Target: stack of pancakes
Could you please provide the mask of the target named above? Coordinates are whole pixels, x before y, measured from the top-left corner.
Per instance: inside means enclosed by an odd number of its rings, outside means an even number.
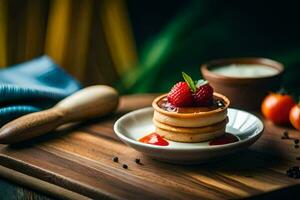
[[[153,121],[156,128],[156,133],[169,140],[181,142],[199,142],[211,140],[224,134],[225,132],[226,125],[228,122],[227,113],[227,109],[230,103],[228,99],[224,96],[218,93],[214,93],[214,100],[217,99],[222,102],[222,106],[215,106],[199,108],[200,107],[193,107],[186,109],[177,110],[162,104],[163,101],[166,101],[166,95],[159,96],[153,101],[152,105],[154,109],[154,114]]]

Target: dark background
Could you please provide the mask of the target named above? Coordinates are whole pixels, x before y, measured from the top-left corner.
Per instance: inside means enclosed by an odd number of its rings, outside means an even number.
[[[147,1],[127,0],[129,13],[138,50],[140,63],[139,66],[141,73],[136,79],[135,84],[128,90],[123,90],[126,92],[165,92],[177,81],[181,80],[181,70],[190,73],[196,79],[200,76],[199,65],[212,59],[228,57],[241,57],[245,56],[258,57],[265,57],[277,60],[285,65],[286,71],[283,82],[283,86],[289,91],[294,93],[298,93],[300,86],[299,71],[300,53],[299,3],[295,1],[213,1],[209,0],[205,1]],[[155,52],[159,55],[150,59],[148,55]],[[148,60],[155,61],[154,65]],[[162,53],[158,50],[162,46]]]

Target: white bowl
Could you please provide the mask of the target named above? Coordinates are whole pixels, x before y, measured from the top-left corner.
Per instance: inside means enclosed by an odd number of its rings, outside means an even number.
[[[252,114],[244,111],[230,108],[228,110],[228,114],[229,122],[226,127],[226,132],[230,133],[238,137],[239,141],[229,144],[209,146],[209,142],[193,143],[185,143],[169,141],[169,146],[160,146],[138,142],[139,139],[155,131],[155,127],[152,121],[154,111],[152,107],[148,107],[142,109],[136,110],[126,114],[117,120],[114,126],[114,131],[121,140],[136,150],[146,155],[158,160],[175,163],[189,164],[190,163],[199,163],[224,157],[224,156],[246,148],[255,142],[262,134],[264,127],[262,121]]]

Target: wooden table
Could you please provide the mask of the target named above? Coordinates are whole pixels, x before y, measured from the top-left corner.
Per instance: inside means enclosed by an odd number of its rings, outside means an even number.
[[[75,199],[98,198],[121,199],[226,199],[249,197],[271,198],[297,193],[299,180],[286,177],[286,171],[290,166],[298,165],[300,161],[296,160],[300,150],[295,148],[292,140],[281,140],[283,130],[287,129],[292,137],[300,138],[299,132],[286,128],[275,127],[270,122],[265,122],[265,131],[262,137],[248,150],[235,154],[220,161],[201,165],[173,165],[156,161],[144,156],[127,146],[117,139],[112,128],[114,121],[126,112],[150,105],[155,95],[135,95],[122,97],[120,108],[116,114],[108,118],[98,119],[80,126],[71,131],[62,131],[48,134],[29,143],[12,146],[2,145],[0,151],[0,175],[8,179],[42,192],[64,198]],[[140,158],[143,165],[135,164],[135,158]],[[114,156],[119,156],[119,164],[112,161]],[[128,165],[128,169],[121,168],[123,163]]]

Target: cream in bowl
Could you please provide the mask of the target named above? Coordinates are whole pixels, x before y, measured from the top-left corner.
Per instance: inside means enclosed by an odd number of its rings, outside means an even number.
[[[256,64],[231,64],[229,65],[228,65],[217,67],[213,69],[212,70],[213,73],[225,76],[232,77],[243,78],[262,77],[272,76],[277,74],[278,72],[278,70],[272,67],[264,65]]]

